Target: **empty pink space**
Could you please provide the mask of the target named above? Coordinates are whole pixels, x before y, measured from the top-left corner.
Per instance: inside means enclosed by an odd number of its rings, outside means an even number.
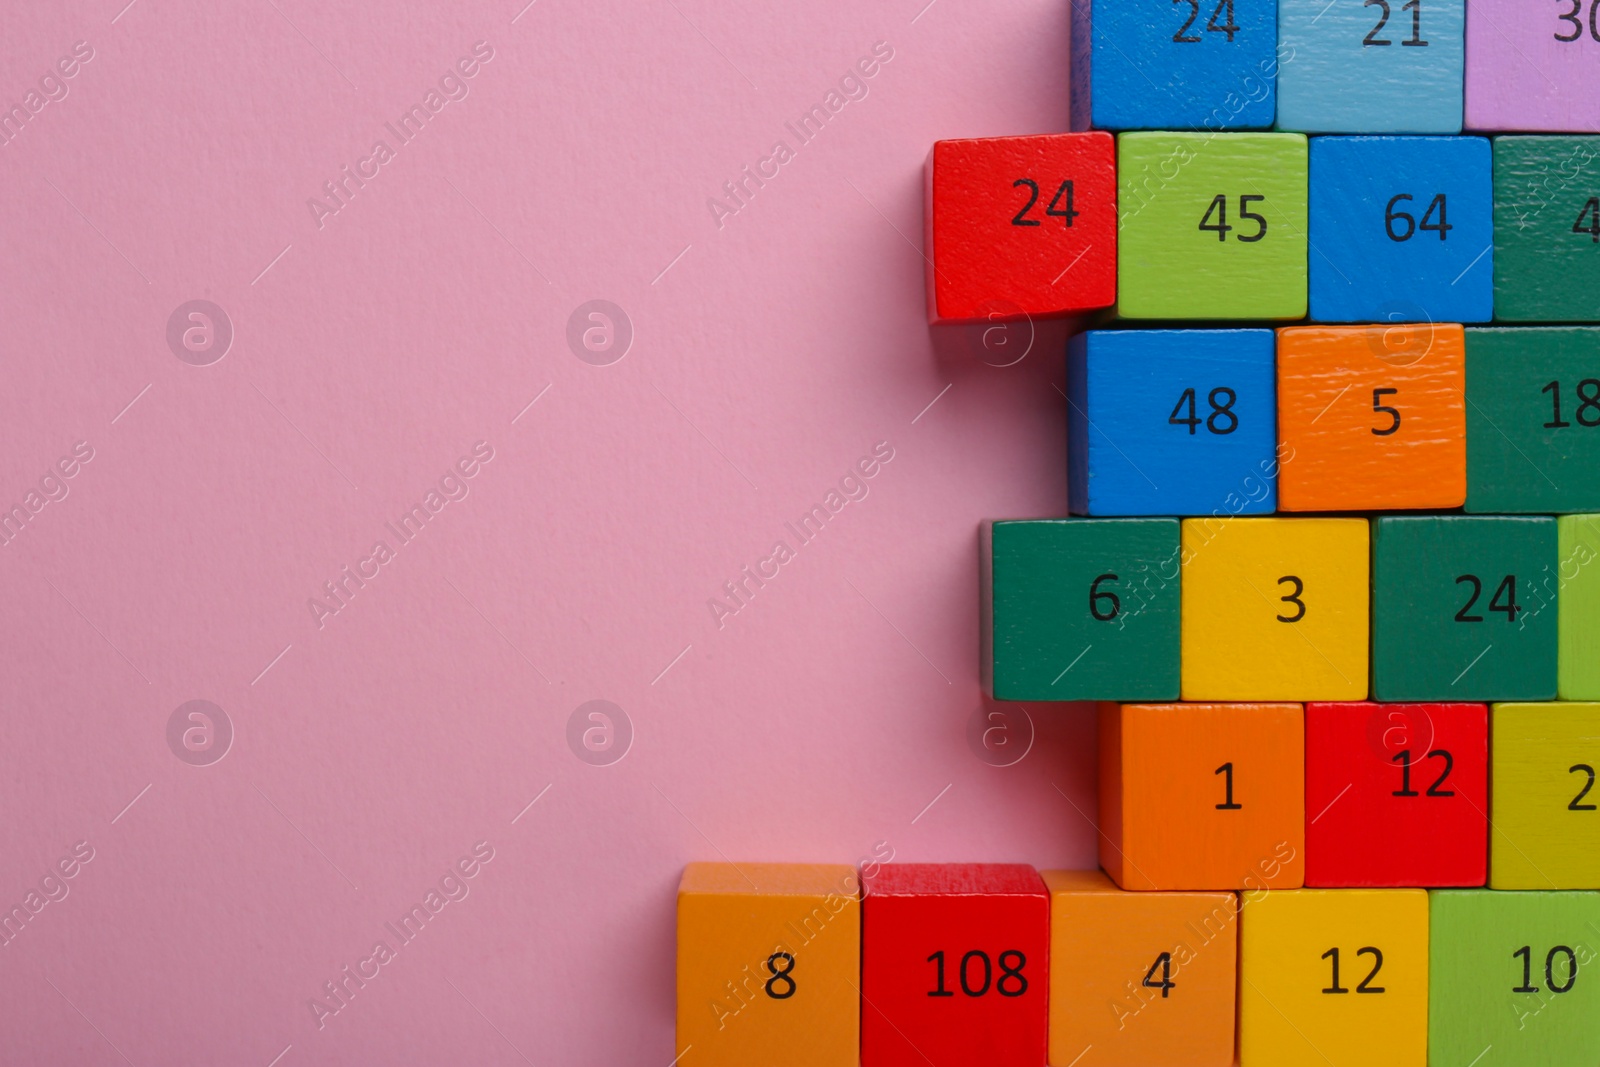
[[[1041,324],[1001,358],[972,338],[937,353],[924,318],[921,165],[935,140],[1066,130],[1068,6],[1053,0],[725,5],[707,0],[207,3],[172,0],[67,0],[12,6],[0,42],[0,324],[6,385],[0,399],[0,866],[0,1064],[665,1065],[673,1062],[674,890],[687,861],[1010,861],[1063,869],[1094,864],[1093,724],[1081,707],[1004,708],[1006,748],[979,693],[977,528],[984,518],[1065,515],[1063,326]]]
[[[1600,0],[1562,0],[1548,4],[1529,4],[1521,0],[1471,0],[1467,7],[1465,53],[1465,124],[1468,129],[1486,132],[1503,131],[1600,132]]]

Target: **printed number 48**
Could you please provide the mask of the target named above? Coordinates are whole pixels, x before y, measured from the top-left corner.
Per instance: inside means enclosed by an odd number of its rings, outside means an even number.
[[[1225,241],[1228,233],[1236,228],[1227,222],[1227,196],[1218,193],[1213,199],[1198,225],[1198,230],[1215,232],[1219,241]],[[1240,195],[1238,213],[1239,219],[1254,222],[1257,226],[1255,233],[1248,235],[1242,234],[1236,235],[1235,240],[1248,243],[1261,241],[1267,233],[1268,221],[1261,215],[1248,210],[1250,203],[1264,201],[1265,197],[1261,195]]]

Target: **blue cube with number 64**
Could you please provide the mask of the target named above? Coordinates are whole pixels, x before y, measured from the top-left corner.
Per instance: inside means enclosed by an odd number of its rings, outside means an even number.
[[[1309,198],[1309,312],[1313,321],[1484,323],[1492,318],[1494,298],[1492,157],[1488,139],[1473,137],[1320,137],[1311,139]]]
[[[1272,514],[1277,502],[1275,336],[1268,329],[1129,330],[1090,330],[1071,339],[1068,360],[1069,507],[1073,514],[1096,516]]]

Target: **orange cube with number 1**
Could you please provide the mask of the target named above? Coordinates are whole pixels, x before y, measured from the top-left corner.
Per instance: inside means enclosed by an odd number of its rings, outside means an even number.
[[[1460,507],[1466,495],[1465,335],[1461,325],[1424,323],[1398,325],[1290,327],[1278,330],[1278,428],[1282,463],[1277,484],[1280,511],[1350,511]]]

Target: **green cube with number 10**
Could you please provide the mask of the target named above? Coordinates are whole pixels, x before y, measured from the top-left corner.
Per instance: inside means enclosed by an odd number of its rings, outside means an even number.
[[[1304,135],[1280,133],[1193,133],[1133,132],[1118,135],[1118,315],[1138,319],[1234,319],[1282,320],[1303,318],[1307,309],[1308,146]]]

